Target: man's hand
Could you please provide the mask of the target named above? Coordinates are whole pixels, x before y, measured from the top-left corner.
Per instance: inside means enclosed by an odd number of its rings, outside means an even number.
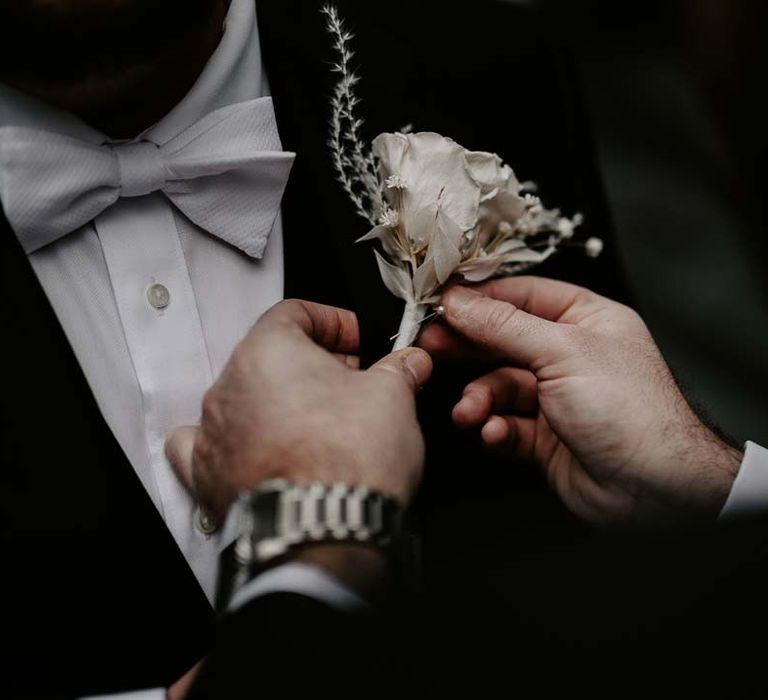
[[[431,353],[451,357],[479,355],[502,362],[502,367],[470,383],[452,413],[458,426],[481,428],[483,443],[521,458],[531,458],[542,466],[552,487],[572,511],[590,522],[690,517],[716,517],[725,501],[742,457],[704,426],[686,402],[642,319],[627,307],[573,285],[532,277],[496,280],[474,288],[454,287],[443,296],[447,328],[435,324],[425,331],[420,344]]]
[[[221,520],[237,491],[252,489],[259,481],[281,477],[297,483],[316,481],[363,485],[397,499],[405,507],[410,501],[421,476],[425,448],[415,412],[415,392],[430,378],[431,358],[422,350],[411,348],[387,356],[365,372],[357,369],[358,329],[356,318],[352,312],[290,299],[277,305],[265,314],[236,348],[218,380],[204,397],[201,426],[176,430],[167,443],[167,454],[180,477],[189,485],[206,511]]]

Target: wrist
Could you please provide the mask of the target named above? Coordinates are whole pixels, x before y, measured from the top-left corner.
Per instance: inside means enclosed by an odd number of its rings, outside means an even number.
[[[696,503],[698,512],[706,519],[716,519],[725,504],[739,470],[740,465],[743,459],[743,452],[729,445],[706,427],[702,426],[702,435],[698,442],[699,449],[695,457],[698,464],[698,469],[695,463],[691,468],[691,473],[696,480]]]
[[[217,593],[217,607],[224,609],[237,591],[250,580],[266,569],[290,560],[308,563],[323,569],[343,583],[369,597],[385,587],[387,576],[386,558],[395,555],[407,539],[404,529],[404,513],[391,498],[364,488],[337,483],[328,485],[315,482],[306,486],[282,480],[261,483],[253,492],[244,493],[230,513],[226,527],[237,532],[234,543],[224,551]]]
[[[713,520],[717,518],[729,495],[743,458],[743,453],[726,443],[696,418],[684,432],[685,438],[677,442],[671,450],[671,455],[664,468],[674,476],[668,488],[668,492],[675,503],[671,504],[677,514],[684,513],[694,520]]]

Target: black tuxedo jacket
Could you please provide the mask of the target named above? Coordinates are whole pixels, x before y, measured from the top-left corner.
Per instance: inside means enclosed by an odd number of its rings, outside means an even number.
[[[0,221],[2,264],[0,316],[5,352],[0,431],[3,638],[8,644],[0,675],[0,696],[68,696],[168,684],[208,650],[213,615],[188,567],[99,412],[71,349],[7,222]],[[537,180],[544,198],[569,213],[582,210],[586,217],[585,232],[607,238],[606,255],[592,262],[579,253],[563,254],[539,272],[578,282],[615,297],[625,298],[593,150],[574,72],[534,13],[515,5],[479,0],[471,8],[442,2],[395,1],[375,6],[351,0],[339,3],[341,13],[355,33],[367,136],[398,129],[406,123],[450,136],[466,147],[498,152],[525,179]],[[298,0],[258,0],[258,16],[264,57],[284,147],[299,153],[284,199],[286,294],[354,309],[361,323],[364,362],[387,353],[402,305],[383,288],[369,247],[352,242],[367,230],[335,181],[326,145],[332,54],[318,3]],[[421,411],[428,444],[427,478],[416,511],[423,536],[426,575],[440,576],[460,564],[441,543],[462,534],[471,511],[479,528],[503,521],[505,537],[520,557],[530,556],[551,533],[572,532],[573,524],[531,473],[515,465],[498,465],[479,451],[473,437],[460,434],[450,426],[450,409],[470,371],[438,366],[432,386],[423,393]]]
[[[587,697],[592,698],[748,698],[765,696],[764,630],[768,624],[768,529],[764,520],[734,524],[728,527],[602,535],[571,545],[565,555],[541,546],[536,558],[523,567],[512,550],[454,543],[452,552],[457,561],[469,559],[474,565],[443,577],[412,599],[398,599],[382,609],[346,614],[296,594],[279,593],[256,599],[224,619],[217,629],[216,639],[188,700],[224,700],[260,697],[301,698],[525,698]]]

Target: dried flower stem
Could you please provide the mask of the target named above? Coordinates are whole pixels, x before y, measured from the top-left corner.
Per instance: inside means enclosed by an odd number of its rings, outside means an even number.
[[[397,335],[392,337],[395,341],[393,348],[393,352],[411,346],[416,339],[431,305],[415,303],[406,303],[401,322]]]
[[[327,20],[326,28],[335,39],[334,48],[339,58],[332,70],[340,75],[331,102],[331,132],[329,143],[338,180],[351,199],[358,214],[375,226],[386,207],[379,182],[375,160],[370,150],[361,137],[360,130],[364,122],[354,114],[359,101],[353,89],[360,79],[352,70],[350,64],[354,54],[349,45],[353,35],[347,31],[334,5],[326,5],[321,9]]]

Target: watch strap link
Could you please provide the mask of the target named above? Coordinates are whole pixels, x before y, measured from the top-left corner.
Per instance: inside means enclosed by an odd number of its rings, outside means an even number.
[[[404,535],[404,512],[394,499],[365,487],[316,483],[301,485],[278,479],[261,483],[254,491],[242,495],[230,514],[238,518],[237,537],[223,557],[217,596],[217,608],[225,606],[238,589],[266,567],[285,556],[290,550],[303,545],[324,542],[354,542],[388,550],[395,542],[400,542]]]

